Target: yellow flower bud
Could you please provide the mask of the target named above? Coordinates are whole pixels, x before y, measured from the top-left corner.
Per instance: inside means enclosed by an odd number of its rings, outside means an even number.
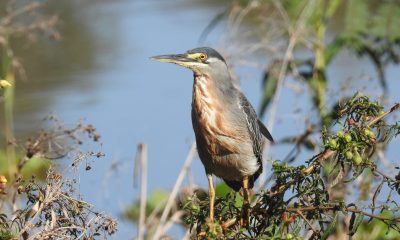
[[[1,175],[0,176],[0,183],[7,183],[7,180],[5,176]]]
[[[11,87],[12,85],[12,84],[5,80],[0,80],[0,88],[4,89],[3,88]]]

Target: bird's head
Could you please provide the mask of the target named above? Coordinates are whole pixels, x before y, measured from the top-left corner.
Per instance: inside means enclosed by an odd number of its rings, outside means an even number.
[[[197,75],[211,75],[228,74],[228,70],[225,61],[221,55],[215,50],[211,48],[207,47],[203,47],[190,50],[183,54],[176,54],[155,56],[150,59],[162,62],[173,63],[190,69]]]

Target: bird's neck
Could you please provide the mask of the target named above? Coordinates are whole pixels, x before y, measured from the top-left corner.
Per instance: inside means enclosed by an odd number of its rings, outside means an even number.
[[[217,82],[215,77],[211,77],[206,75],[198,75],[194,74],[193,95],[192,103],[194,107],[196,107],[200,110],[213,109],[217,109],[220,111],[225,107],[230,104],[235,104],[236,90],[232,84],[223,83]]]
[[[208,76],[204,75],[196,75],[195,73],[194,77],[193,92],[193,101],[196,102],[204,102],[209,104],[213,103],[216,99],[215,97],[215,93],[213,83]]]
[[[229,75],[225,76],[212,76],[205,74],[200,74],[194,73],[194,79],[193,90],[197,89],[204,90],[203,92],[209,96],[211,93],[215,99],[223,99],[228,100],[236,95],[235,93],[236,89],[233,84],[230,80],[231,79]],[[224,79],[224,81],[218,80],[220,79]]]

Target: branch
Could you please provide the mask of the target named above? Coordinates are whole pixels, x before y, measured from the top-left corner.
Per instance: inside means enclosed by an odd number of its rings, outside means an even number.
[[[0,22],[0,25],[4,25],[3,26],[10,24],[12,20],[16,17],[21,16],[36,9],[40,7],[42,5],[38,2],[33,2],[31,3],[26,5],[20,8],[15,10],[2,18]]]
[[[318,234],[318,232],[312,225],[309,221],[304,215],[301,210],[297,209],[296,213],[300,215],[304,221],[308,224],[310,228],[314,233]]]
[[[342,211],[346,211],[361,214],[370,217],[378,219],[384,221],[392,221],[400,223],[400,217],[392,217],[392,218],[379,215],[372,214],[355,208],[347,208],[347,207],[341,210],[339,205],[333,205],[329,206],[312,206],[295,208],[289,207],[285,209],[288,212],[294,212],[298,213],[298,211],[304,212],[309,211],[321,210],[328,211],[326,210]]]
[[[367,125],[367,127],[370,127],[377,123],[377,122],[381,120],[388,115],[393,112],[399,109],[400,109],[400,103],[397,103],[393,106],[392,106],[390,110],[376,117],[370,121]]]
[[[374,172],[380,175],[385,179],[391,180],[391,181],[396,182],[399,180],[394,179],[396,178],[391,177],[386,174],[385,174],[379,170],[378,169],[374,169]]]

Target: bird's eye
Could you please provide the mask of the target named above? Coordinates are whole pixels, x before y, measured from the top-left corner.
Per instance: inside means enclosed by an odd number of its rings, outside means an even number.
[[[207,55],[203,53],[201,55],[200,53],[199,59],[203,61],[207,59]]]

